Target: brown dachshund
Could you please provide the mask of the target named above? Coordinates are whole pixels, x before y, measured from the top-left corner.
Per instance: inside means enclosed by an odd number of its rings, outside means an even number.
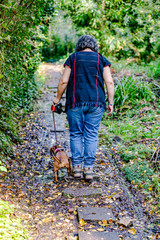
[[[64,167],[67,168],[67,171],[70,176],[71,170],[71,161],[69,157],[67,155],[63,148],[59,145],[54,145],[54,146],[50,148],[50,154],[54,159],[53,169],[55,174],[55,182],[57,182],[57,173],[59,169]]]

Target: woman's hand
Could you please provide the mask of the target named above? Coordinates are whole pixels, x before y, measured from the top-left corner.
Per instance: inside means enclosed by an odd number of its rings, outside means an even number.
[[[60,101],[57,97],[54,97],[53,100],[53,104],[57,105]]]
[[[113,106],[109,105],[107,105],[107,116],[108,116],[112,115],[113,111]]]

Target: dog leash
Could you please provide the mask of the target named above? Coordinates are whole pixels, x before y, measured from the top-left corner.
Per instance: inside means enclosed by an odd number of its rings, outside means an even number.
[[[51,105],[51,109],[53,117],[53,120],[55,133],[56,145],[58,143],[57,139],[56,128],[55,121],[54,112],[59,113],[57,114],[62,114],[60,113],[65,112],[62,108],[62,103],[58,103],[60,104],[55,104]]]
[[[55,120],[54,113],[56,109],[56,105],[52,105],[51,108],[52,113],[53,117],[53,121],[54,125],[55,136],[56,144],[58,143],[57,138],[56,127]]]

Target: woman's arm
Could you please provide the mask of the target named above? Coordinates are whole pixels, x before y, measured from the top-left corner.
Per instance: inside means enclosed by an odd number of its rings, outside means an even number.
[[[108,66],[106,67],[104,67],[103,76],[105,84],[107,88],[108,100],[107,110],[108,114],[106,115],[111,115],[113,111],[113,106],[114,90],[114,84],[111,74],[110,67]]]
[[[59,103],[64,92],[68,84],[69,79],[71,71],[71,69],[67,66],[66,65],[62,76],[60,80],[59,81],[57,92],[57,97],[55,97],[53,98],[53,102],[54,104],[58,104]]]

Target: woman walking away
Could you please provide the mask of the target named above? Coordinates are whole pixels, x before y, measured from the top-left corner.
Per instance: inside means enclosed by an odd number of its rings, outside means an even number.
[[[96,39],[90,35],[82,35],[79,39],[76,45],[76,49],[75,53],[69,56],[64,65],[65,68],[62,77],[59,82],[57,93],[57,97],[53,98],[53,103],[58,104],[66,88],[67,88],[66,95],[66,111],[69,124],[70,136],[70,144],[72,156],[71,158],[72,162],[73,172],[75,178],[81,178],[82,166],[84,167],[84,175],[86,180],[93,180],[93,169],[97,146],[97,139],[99,126],[105,109],[109,113],[106,115],[111,115],[113,111],[114,84],[110,70],[110,62],[98,52],[98,45]],[[106,106],[104,84],[105,83],[107,89],[108,101],[107,108]]]

